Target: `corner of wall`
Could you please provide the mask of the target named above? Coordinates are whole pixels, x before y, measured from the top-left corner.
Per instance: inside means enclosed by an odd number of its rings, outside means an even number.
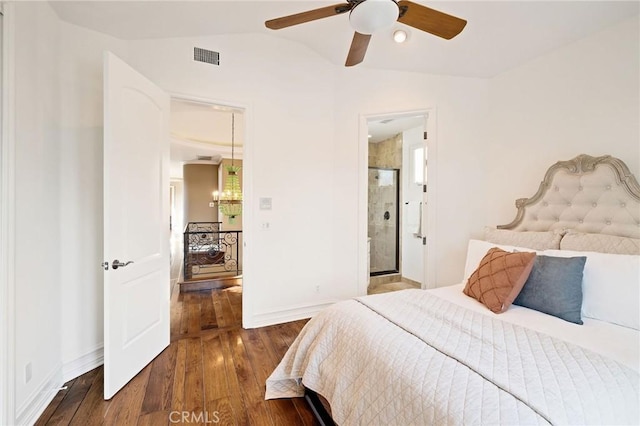
[[[280,309],[260,312],[253,314],[245,325],[243,322],[243,327],[250,329],[278,324],[310,318],[314,316],[319,312],[324,309],[339,301],[340,300],[326,300],[318,303],[298,305]]]
[[[58,365],[43,380],[39,386],[35,388],[33,392],[25,399],[17,409],[15,423],[17,425],[31,425],[35,423],[53,399],[64,383],[62,379],[62,366]]]
[[[65,382],[80,376],[104,364],[104,348],[103,344],[99,344],[94,349],[75,359],[64,363],[62,367],[62,380]]]

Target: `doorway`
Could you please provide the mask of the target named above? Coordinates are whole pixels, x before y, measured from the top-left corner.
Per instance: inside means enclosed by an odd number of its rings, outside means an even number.
[[[367,212],[368,294],[412,288],[426,288],[427,229],[427,188],[426,183],[427,171],[426,164],[428,111],[388,114],[366,118],[368,174],[367,181]]]
[[[244,137],[245,109],[208,100],[173,97],[171,101],[171,182],[175,192],[172,219],[175,223],[172,248],[179,251],[176,258],[180,260],[182,267],[179,282],[181,292],[223,287],[241,284],[243,244],[242,223],[242,152]],[[233,197],[233,213],[227,207],[226,202],[234,182],[239,196]]]

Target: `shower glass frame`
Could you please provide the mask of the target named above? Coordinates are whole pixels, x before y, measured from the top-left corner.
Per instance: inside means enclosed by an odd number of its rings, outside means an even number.
[[[400,168],[377,167],[369,166],[368,169],[368,173],[372,170],[393,172],[395,190],[394,201],[395,207],[392,213],[395,215],[395,231],[394,235],[395,255],[393,256],[394,264],[394,268],[375,271],[369,271],[369,276],[373,277],[378,276],[392,274],[396,274],[400,272],[400,213]],[[374,237],[370,237],[373,244],[374,242]],[[369,201],[368,199],[367,204],[369,209]]]

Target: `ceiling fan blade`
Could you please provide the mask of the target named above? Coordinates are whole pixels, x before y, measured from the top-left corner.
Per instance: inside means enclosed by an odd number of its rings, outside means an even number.
[[[347,67],[356,65],[362,62],[366,53],[371,36],[370,34],[363,34],[355,32],[345,65]]]
[[[447,39],[451,39],[460,33],[468,22],[466,20],[435,10],[407,0],[401,0],[397,2],[400,9],[400,16],[398,21],[415,28],[435,35]]]
[[[307,22],[329,17],[347,12],[351,10],[353,6],[349,3],[341,3],[308,11],[269,20],[265,22],[265,27],[276,30]]]

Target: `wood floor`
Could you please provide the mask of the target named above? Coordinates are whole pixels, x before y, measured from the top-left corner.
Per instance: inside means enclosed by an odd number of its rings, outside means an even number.
[[[179,294],[175,285],[171,302],[171,345],[109,401],[103,401],[103,371],[102,366],[66,383],[67,389],[59,392],[35,425],[167,425],[176,424],[209,425],[318,425],[304,399],[264,401],[265,380],[275,367],[306,321],[301,321],[250,330],[241,329],[241,287]]]

